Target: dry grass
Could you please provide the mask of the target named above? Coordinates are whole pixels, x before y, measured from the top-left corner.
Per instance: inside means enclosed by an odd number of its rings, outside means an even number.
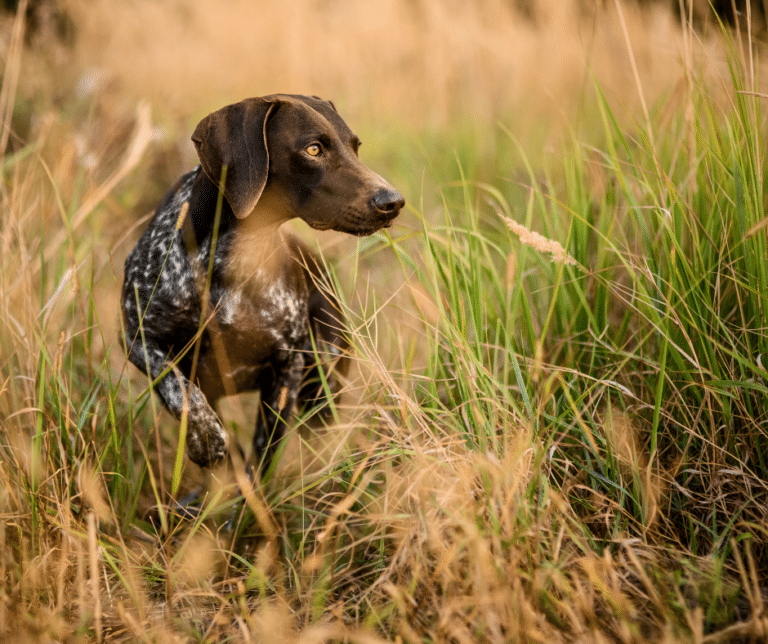
[[[746,102],[732,128],[720,125],[716,107],[736,100],[721,39],[682,29],[660,5],[642,11],[630,3],[537,2],[534,22],[504,2],[226,2],[61,2],[75,28],[73,43],[33,34],[24,50],[21,18],[4,28],[0,210],[0,636],[11,642],[170,641],[315,642],[755,642],[766,636],[763,578],[768,568],[765,466],[764,272],[764,239],[759,142],[765,130],[757,102]],[[226,471],[205,477],[187,462],[181,491],[207,484],[205,520],[173,525],[159,534],[142,518],[146,509],[168,496],[178,431],[118,347],[117,296],[124,256],[162,192],[195,159],[186,140],[190,122],[228,100],[280,90],[334,97],[348,121],[366,133],[363,157],[410,193],[394,238],[380,235],[359,243],[330,233],[316,236],[334,258],[355,349],[355,367],[331,427],[293,432],[274,474],[256,490],[233,533],[222,529],[235,489]],[[553,145],[570,132],[583,132],[588,141],[557,167],[527,161],[529,146]],[[712,221],[736,201],[729,183],[743,171],[747,206],[720,227]],[[224,414],[247,437],[252,399],[243,398]],[[747,51],[733,58],[753,84],[762,78],[762,58]],[[525,248],[511,238],[498,214],[515,224]],[[713,288],[690,277],[718,273]],[[708,235],[723,259],[709,263]]]
[[[715,80],[714,60],[724,60],[718,38],[692,39],[666,8],[654,3],[642,10],[632,3],[623,3],[626,31],[622,27],[613,2],[597,3],[554,0],[535,1],[535,20],[526,19],[513,3],[491,0],[476,3],[385,0],[374,4],[358,1],[341,3],[298,0],[258,3],[234,0],[223,9],[219,3],[204,0],[195,3],[65,2],[77,28],[76,65],[68,58],[64,73],[68,83],[81,74],[101,83],[115,83],[131,97],[147,97],[173,114],[194,117],[226,100],[281,91],[331,96],[356,123],[364,115],[379,122],[393,119],[397,127],[409,123],[418,131],[426,127],[447,127],[457,116],[483,125],[511,113],[527,128],[551,130],[558,134],[583,118],[584,97],[591,91],[593,74],[605,92],[625,103],[630,115],[640,107],[641,96],[634,90],[633,59],[648,103],[674,86],[686,69],[697,69],[702,62],[709,80]],[[626,35],[633,41],[631,54],[626,47]]]

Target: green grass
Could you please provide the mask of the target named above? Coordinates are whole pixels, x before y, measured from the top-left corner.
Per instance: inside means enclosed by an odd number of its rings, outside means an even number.
[[[70,641],[400,641],[404,642],[725,641],[758,633],[768,561],[768,371],[768,258],[763,194],[765,119],[751,80],[733,55],[731,105],[718,106],[700,81],[690,80],[675,110],[652,110],[649,121],[621,127],[611,102],[595,94],[603,129],[590,144],[574,138],[556,162],[528,161],[509,125],[496,128],[502,160],[490,168],[468,138],[456,143],[452,163],[410,178],[415,144],[373,151],[409,189],[409,209],[391,230],[357,242],[342,242],[332,277],[349,322],[355,368],[329,428],[295,433],[231,532],[222,531],[236,486],[221,472],[209,477],[204,517],[192,523],[172,522],[158,535],[143,518],[144,511],[175,489],[178,428],[151,394],[145,378],[126,367],[108,302],[116,303],[125,231],[147,208],[132,185],[156,182],[157,157],[113,159],[89,174],[75,154],[74,133],[89,111],[82,105],[59,117],[41,138],[16,147],[4,160],[0,268],[0,553],[0,631]],[[571,265],[520,242],[505,217],[560,243],[574,260]],[[125,179],[94,209],[83,205],[123,167]],[[229,419],[239,433],[248,433],[248,399]],[[124,122],[105,135],[103,152],[124,144]],[[202,480],[187,461],[181,474],[183,492]]]

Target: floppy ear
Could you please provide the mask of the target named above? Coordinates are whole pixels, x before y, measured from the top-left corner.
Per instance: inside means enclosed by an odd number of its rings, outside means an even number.
[[[202,168],[207,176],[223,193],[237,218],[245,218],[257,204],[267,182],[269,166],[269,154],[266,137],[267,120],[277,104],[260,98],[251,98],[223,108],[205,117],[197,126],[192,136]],[[221,182],[224,165],[226,172],[224,186]]]

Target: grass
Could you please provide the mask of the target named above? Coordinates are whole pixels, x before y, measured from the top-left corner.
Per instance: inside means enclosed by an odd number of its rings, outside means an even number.
[[[25,641],[681,642],[758,641],[765,636],[763,579],[768,571],[768,441],[768,334],[763,101],[748,59],[731,49],[725,103],[713,98],[709,86],[690,66],[685,82],[633,123],[596,87],[594,106],[602,128],[595,144],[574,136],[552,163],[530,160],[510,125],[497,126],[498,149],[515,151],[517,166],[488,168],[470,136],[456,144],[452,167],[436,166],[434,175],[407,178],[413,151],[399,141],[380,155],[409,188],[409,209],[391,230],[357,242],[321,237],[336,253],[332,283],[344,305],[355,366],[327,429],[303,417],[231,533],[221,529],[231,509],[235,487],[226,471],[204,477],[189,462],[174,476],[179,431],[117,344],[116,301],[121,258],[161,190],[174,179],[173,153],[152,146],[149,114],[141,108],[133,121],[96,114],[93,105],[74,104],[49,119],[28,141],[12,140],[2,163],[0,287],[0,633]],[[180,478],[182,494],[202,482],[208,489],[204,515],[195,522],[169,523],[159,534],[143,518],[150,505],[168,499]],[[223,416],[247,444],[253,401],[247,397],[230,405]],[[108,123],[91,157],[82,151],[82,125]],[[0,113],[21,115],[28,107],[10,102]],[[157,186],[154,196],[135,186]]]

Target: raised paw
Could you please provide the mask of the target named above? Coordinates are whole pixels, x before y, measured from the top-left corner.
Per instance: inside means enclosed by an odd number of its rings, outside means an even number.
[[[228,437],[218,418],[201,394],[198,396],[192,395],[189,404],[189,413],[186,443],[189,457],[193,462],[202,467],[213,467],[226,457],[228,448]]]

